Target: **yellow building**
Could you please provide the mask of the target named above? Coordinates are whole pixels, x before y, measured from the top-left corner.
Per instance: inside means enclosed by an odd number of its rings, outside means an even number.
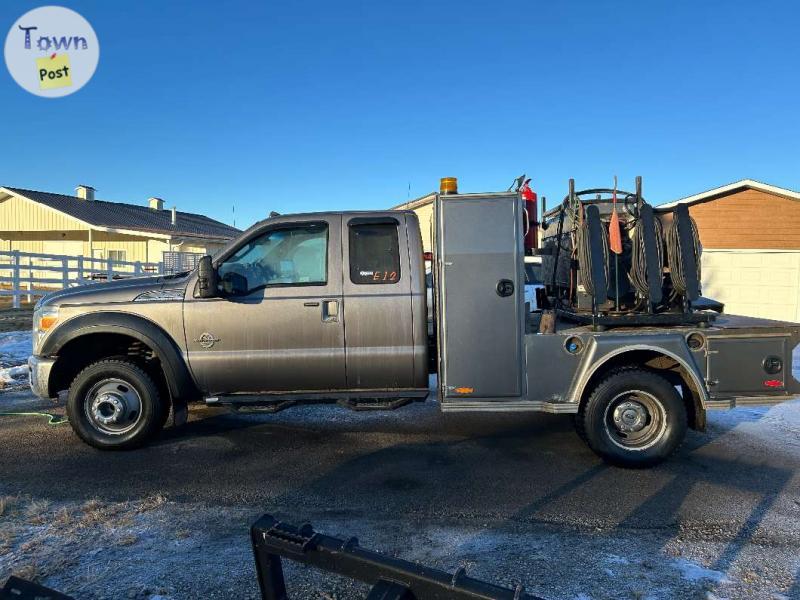
[[[96,200],[93,187],[81,185],[77,187],[75,196],[0,186],[0,250],[87,257],[105,260],[151,263],[163,262],[163,252],[212,253],[241,232],[235,228],[202,215],[164,208],[164,201],[158,198],[150,198],[146,205],[138,205]]]
[[[434,201],[436,194],[433,192],[426,195],[410,201],[392,207],[392,210],[411,210],[415,212],[419,221],[424,251],[428,252],[432,251],[432,232]]]

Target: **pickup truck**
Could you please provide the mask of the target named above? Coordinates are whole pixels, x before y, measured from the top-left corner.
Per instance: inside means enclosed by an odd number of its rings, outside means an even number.
[[[186,420],[188,402],[277,410],[306,403],[338,402],[355,409],[394,409],[429,397],[429,373],[438,373],[438,407],[444,412],[544,412],[574,415],[579,436],[605,461],[628,467],[645,467],[666,459],[680,444],[688,428],[704,429],[708,409],[783,402],[800,393],[800,384],[791,376],[792,350],[800,341],[800,325],[720,314],[716,321],[673,326],[601,327],[558,320],[550,331],[537,325],[538,314],[525,312],[522,200],[516,192],[440,195],[435,200],[433,275],[434,331],[429,335],[423,248],[418,217],[411,211],[333,212],[273,216],[257,223],[212,257],[203,257],[193,272],[90,284],[53,293],[40,300],[34,314],[34,352],[29,361],[32,389],[41,398],[53,398],[66,389],[70,425],[83,441],[99,449],[128,449],[152,440],[172,416],[177,426]]]

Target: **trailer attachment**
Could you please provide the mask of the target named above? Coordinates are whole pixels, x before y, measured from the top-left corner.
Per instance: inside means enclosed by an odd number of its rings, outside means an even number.
[[[360,547],[356,538],[343,540],[316,532],[309,523],[299,527],[279,521],[269,515],[264,515],[251,527],[251,538],[262,597],[266,600],[288,600],[281,560],[282,557],[372,585],[366,600],[543,600],[538,597],[525,593],[521,585],[513,590],[468,577],[462,568],[453,574],[378,553]]]

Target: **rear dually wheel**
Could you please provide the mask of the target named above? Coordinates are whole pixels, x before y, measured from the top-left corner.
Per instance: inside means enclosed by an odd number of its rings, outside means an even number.
[[[612,372],[600,383],[581,407],[576,419],[579,434],[594,452],[609,463],[625,467],[636,468],[648,467],[659,463],[675,452],[684,439],[688,425],[686,409],[682,399],[673,386],[664,378],[652,372],[637,368],[624,368]]]

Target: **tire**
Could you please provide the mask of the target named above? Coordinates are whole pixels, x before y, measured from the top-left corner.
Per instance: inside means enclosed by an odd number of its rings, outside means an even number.
[[[70,386],[67,401],[67,411],[70,423],[77,436],[89,445],[102,450],[132,449],[143,445],[160,431],[164,423],[165,401],[161,398],[157,385],[146,372],[131,362],[114,358],[100,361],[85,367],[75,378]]]
[[[682,399],[671,384],[661,376],[642,369],[629,367],[614,371],[600,382],[581,408],[576,418],[576,425],[578,433],[592,450],[608,463],[627,468],[643,468],[653,466],[665,460],[679,448],[685,437],[688,425],[686,409]]]

